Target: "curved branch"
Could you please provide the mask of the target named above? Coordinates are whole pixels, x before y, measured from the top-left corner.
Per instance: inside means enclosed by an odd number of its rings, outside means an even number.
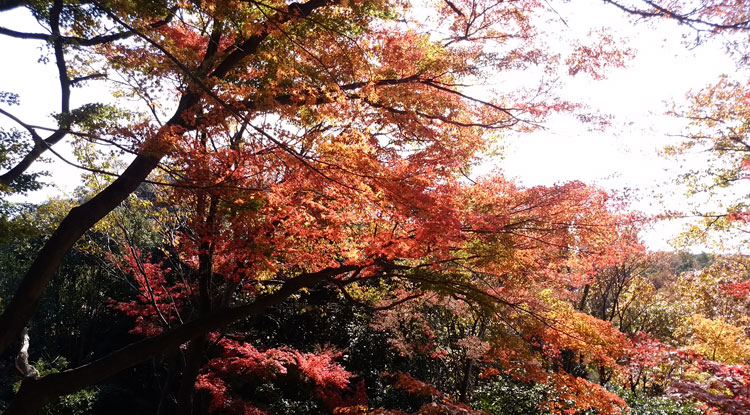
[[[618,0],[602,0],[606,3],[612,5],[625,12],[632,15],[647,19],[654,18],[665,18],[672,19],[687,25],[696,30],[702,31],[709,30],[743,30],[745,31],[750,29],[750,20],[743,20],[735,22],[723,23],[718,23],[700,18],[691,17],[691,13],[681,13],[659,5],[655,2],[650,0],[642,0],[649,8],[644,9],[627,6]]]
[[[144,339],[126,346],[84,366],[58,373],[45,376],[39,379],[28,379],[23,382],[15,400],[3,415],[27,415],[36,413],[47,403],[60,396],[74,392],[86,386],[95,384],[119,372],[167,351],[218,328],[250,316],[261,313],[267,308],[282,302],[301,289],[311,287],[331,277],[355,271],[362,267],[350,265],[336,268],[327,268],[317,272],[301,274],[283,284],[276,292],[259,298],[251,304],[216,312],[166,331],[162,334]]]
[[[130,30],[104,35],[99,35],[89,38],[74,36],[63,36],[51,34],[39,33],[22,32],[3,27],[0,27],[0,34],[15,38],[30,40],[32,39],[52,42],[57,38],[63,45],[91,46],[95,46],[129,38],[136,35],[135,31]],[[155,29],[170,23],[176,13],[177,7],[169,8],[168,17],[148,25],[149,28]],[[0,6],[0,11],[3,11],[2,6]]]

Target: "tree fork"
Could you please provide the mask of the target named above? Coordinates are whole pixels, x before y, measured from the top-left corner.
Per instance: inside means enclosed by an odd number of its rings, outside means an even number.
[[[52,235],[47,241],[24,276],[13,297],[0,318],[0,355],[4,352],[10,344],[20,336],[22,330],[31,318],[48,284],[65,255],[82,235],[123,201],[139,186],[156,167],[168,150],[158,143],[147,142],[141,151],[121,175],[113,182],[90,200],[70,210]],[[183,113],[201,100],[195,93],[188,93],[182,97],[173,117],[161,128],[153,140],[159,141],[175,127],[184,128]]]
[[[141,184],[164,156],[167,151],[158,146],[154,149],[142,150],[121,176],[91,200],[71,210],[41,250],[25,275],[13,298],[0,318],[0,355],[4,352],[11,343],[20,336],[21,331],[30,319],[48,283],[67,252],[81,236],[97,222],[117,206]],[[261,42],[268,36],[268,32],[264,32],[259,35],[251,37],[242,44],[243,48],[238,49],[225,58],[214,70],[210,76],[222,78],[246,57],[256,52]],[[281,13],[274,18],[273,24],[282,24],[291,20],[308,16],[315,10],[336,3],[337,0],[310,0],[304,4],[292,3],[286,13]],[[184,112],[200,101],[200,95],[195,92],[190,92],[182,96],[173,116],[164,126],[160,132],[168,131],[173,127],[187,127],[183,118]],[[164,53],[180,68],[185,68],[182,64],[154,41],[143,37]],[[188,71],[184,74],[198,83],[205,92],[211,95],[210,91],[195,74]],[[111,16],[140,36],[144,36],[115,17]]]

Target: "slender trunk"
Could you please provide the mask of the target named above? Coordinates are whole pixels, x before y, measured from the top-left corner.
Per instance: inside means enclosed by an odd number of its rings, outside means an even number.
[[[469,398],[469,392],[472,380],[472,373],[474,366],[474,360],[466,356],[463,372],[463,378],[459,390],[459,403],[467,403]],[[486,320],[480,316],[475,321],[472,330],[472,334],[476,333],[475,336],[480,339],[483,338],[487,328]],[[477,328],[477,323],[478,325],[478,331]]]
[[[468,392],[471,380],[471,373],[473,369],[473,359],[466,358],[463,370],[463,376],[459,391],[459,403],[467,403],[468,396]]]
[[[208,315],[212,309],[211,302],[210,284],[213,270],[213,255],[214,247],[210,240],[214,233],[219,198],[208,196],[209,206],[205,222],[204,239],[200,246],[198,274],[199,294],[197,298],[199,314],[202,318]],[[191,415],[193,411],[193,399],[196,380],[203,363],[204,350],[207,344],[206,336],[200,336],[189,343],[186,355],[186,365],[182,377],[177,397],[177,406],[176,415]],[[202,205],[206,202],[202,196],[199,200],[198,213],[203,211]]]
[[[194,391],[197,378],[203,363],[204,352],[207,341],[206,336],[200,336],[189,343],[186,355],[186,366],[183,373],[177,397],[177,406],[176,415],[191,415],[193,412]]]
[[[180,363],[180,357],[178,351],[173,351],[164,355],[164,362],[167,367],[167,372],[163,384],[158,385],[161,391],[159,401],[156,412],[156,415],[166,415],[170,413],[169,410],[175,401],[175,395],[173,392],[173,385],[177,382]]]
[[[601,365],[598,367],[599,377],[599,383],[601,386],[605,386],[609,381],[611,377],[611,373],[609,373],[607,368],[605,366]]]
[[[590,290],[590,284],[586,284],[584,288],[584,290],[578,305],[577,308],[578,311],[584,311],[584,309]]]

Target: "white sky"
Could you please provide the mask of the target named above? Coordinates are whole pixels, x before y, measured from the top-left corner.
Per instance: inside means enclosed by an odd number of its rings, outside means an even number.
[[[0,66],[0,91],[11,92],[19,94],[21,105],[4,108],[28,124],[56,128],[56,124],[48,115],[60,111],[60,88],[53,53],[40,41],[23,40],[0,36],[0,48],[8,58]],[[33,166],[32,170],[48,170],[52,176],[44,180],[53,186],[34,193],[25,198],[14,196],[10,200],[37,202],[44,201],[49,196],[69,193],[80,184],[80,171],[58,160],[48,152],[42,156],[53,160],[51,164]],[[25,9],[15,9],[8,12],[0,13],[0,26],[11,29],[42,33],[47,33]],[[71,91],[71,108],[75,108],[85,103],[112,100],[108,91],[89,87],[80,88],[74,87]],[[69,160],[75,161],[70,147],[58,142],[54,149]],[[0,115],[0,125],[25,130],[17,124]],[[43,65],[38,63],[41,56],[50,57],[49,63]],[[40,130],[42,137],[47,136]]]
[[[606,80],[595,81],[582,77],[566,85],[563,96],[577,99],[614,116],[611,128],[604,131],[592,131],[569,117],[557,116],[549,120],[545,130],[509,138],[504,159],[495,162],[507,175],[526,185],[547,185],[573,180],[578,180],[615,190],[630,189],[634,198],[633,207],[647,213],[660,213],[665,209],[686,209],[684,191],[673,184],[680,167],[678,161],[667,159],[657,154],[666,144],[680,142],[672,135],[681,133],[681,121],[664,114],[672,102],[680,103],[690,89],[697,90],[715,81],[722,74],[736,72],[735,63],[725,54],[719,41],[711,41],[690,50],[683,41],[683,34],[693,39],[694,33],[671,22],[660,21],[653,24],[640,23],[634,26],[628,17],[614,8],[597,1],[574,2],[555,8],[572,30],[587,31],[592,21],[601,26],[608,26],[628,39],[629,46],[636,50],[635,57],[622,68],[608,71]],[[677,236],[685,223],[660,223],[641,235],[652,250],[670,250],[669,241]]]
[[[658,150],[675,139],[667,135],[680,133],[679,122],[664,115],[667,101],[680,101],[688,90],[701,88],[717,79],[720,74],[735,72],[734,63],[723,52],[719,43],[710,43],[691,50],[687,49],[682,40],[682,33],[690,33],[668,22],[660,22],[652,26],[647,24],[631,25],[628,16],[595,0],[577,0],[566,4],[555,4],[555,8],[572,32],[586,33],[593,27],[612,27],[618,34],[626,36],[637,55],[624,68],[608,71],[607,80],[593,81],[583,76],[566,85],[563,95],[572,100],[580,100],[604,112],[616,115],[611,128],[603,132],[592,132],[569,117],[557,116],[550,119],[545,129],[534,133],[508,137],[504,159],[494,161],[485,168],[497,167],[524,185],[546,185],[573,180],[579,180],[612,189],[632,188],[642,200],[634,204],[634,208],[657,214],[663,207],[653,204],[652,192],[676,192],[674,200],[685,199],[671,182],[676,173],[675,163],[656,155]],[[18,92],[23,106],[9,108],[30,124],[51,125],[50,120],[38,116],[56,111],[59,107],[59,88],[54,64],[38,65],[41,42],[32,47],[33,42],[10,39],[0,35],[0,47],[10,58],[0,65],[0,91]],[[645,233],[644,238],[651,249],[658,250],[670,249],[667,242],[679,232],[680,225],[658,225],[655,230]],[[54,172],[52,180],[59,192],[70,191],[78,185],[77,172],[67,165],[57,163],[47,169]],[[0,26],[11,28],[31,30],[37,25],[24,10],[0,13]],[[73,88],[72,107],[82,102],[91,102],[92,94],[105,97],[107,92]],[[34,201],[43,200],[49,192],[31,196]],[[57,146],[58,150],[69,156],[65,146]]]

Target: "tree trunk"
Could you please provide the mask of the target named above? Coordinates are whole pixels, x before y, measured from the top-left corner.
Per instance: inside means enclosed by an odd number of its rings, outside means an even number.
[[[459,403],[467,403],[468,397],[468,392],[471,381],[471,373],[473,369],[473,359],[466,358],[463,370],[463,377],[460,385],[459,394]]]
[[[106,188],[91,199],[70,211],[40,251],[18,287],[15,294],[0,317],[0,354],[2,354],[11,343],[19,337],[22,330],[31,318],[49,282],[68,251],[83,234],[130,195],[146,178],[157,165],[167,149],[155,141],[162,139],[165,134],[169,134],[172,126],[179,126],[183,123],[181,114],[199,101],[198,95],[188,94],[182,98],[174,116],[160,131],[151,143],[147,143],[149,151],[142,151],[119,177]]]
[[[192,128],[186,124],[184,117],[187,111],[200,102],[201,91],[207,94],[222,105],[226,105],[203,82],[204,78],[192,72],[153,40],[143,37],[148,42],[167,55],[180,70],[184,71],[184,75],[193,82],[198,90],[183,95],[173,116],[160,130],[156,138],[146,143],[138,155],[120,177],[89,201],[71,210],[41,250],[25,275],[13,298],[0,318],[0,354],[2,354],[13,341],[19,338],[21,331],[31,318],[45,289],[64,256],[78,239],[90,228],[118,205],[142,183],[168,151],[164,144],[159,142],[163,135],[171,133],[173,127]],[[222,79],[231,71],[239,66],[245,58],[256,53],[263,40],[268,37],[270,31],[262,31],[245,40],[219,63],[207,76],[217,79]],[[338,2],[337,0],[310,0],[304,3],[294,3],[289,5],[287,10],[269,18],[268,27],[283,24],[294,19],[303,19],[316,10]],[[21,5],[13,0],[0,0],[0,12]],[[134,29],[110,13],[109,17],[137,33]]]
[[[577,310],[583,312],[587,301],[590,290],[590,284],[586,284],[580,300],[577,306]]]
[[[186,355],[186,366],[183,373],[177,397],[177,406],[176,415],[192,415],[193,411],[194,392],[196,380],[203,363],[204,352],[207,341],[206,336],[200,336],[189,343]]]
[[[176,402],[173,385],[177,384],[179,369],[181,365],[180,353],[176,350],[165,354],[164,361],[167,367],[166,377],[162,385],[159,385],[161,392],[158,407],[157,405],[156,415],[167,415],[171,413],[169,409],[174,407],[174,402]]]

